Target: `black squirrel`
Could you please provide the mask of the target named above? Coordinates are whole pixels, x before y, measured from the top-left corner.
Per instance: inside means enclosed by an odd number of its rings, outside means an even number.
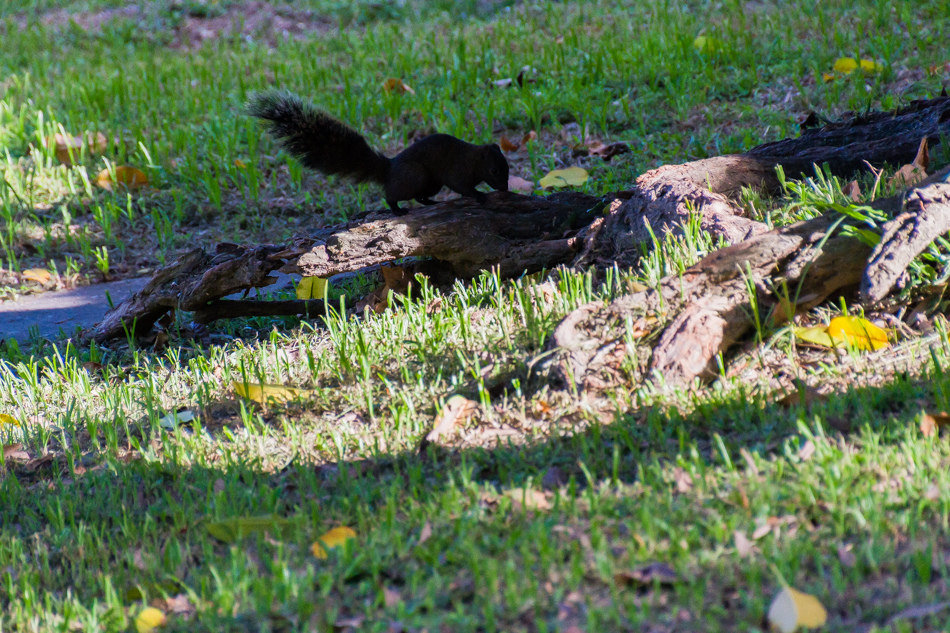
[[[508,191],[509,166],[498,144],[475,145],[447,134],[435,134],[424,137],[391,159],[371,148],[358,132],[290,92],[279,90],[270,90],[251,95],[245,109],[248,115],[268,121],[270,134],[278,139],[286,150],[305,166],[323,173],[345,176],[357,182],[372,181],[384,186],[386,202],[395,215],[403,215],[409,211],[399,208],[399,201],[415,199],[425,205],[435,204],[430,198],[445,186],[463,196],[472,197],[483,203],[485,194],[475,189],[483,181],[497,190]]]

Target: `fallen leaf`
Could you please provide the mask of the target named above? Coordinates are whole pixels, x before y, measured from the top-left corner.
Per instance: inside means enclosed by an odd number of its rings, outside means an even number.
[[[889,346],[888,335],[886,331],[863,318],[854,316],[840,316],[831,320],[827,329],[827,333],[836,343],[845,342],[861,350],[878,350]]]
[[[927,138],[923,137],[918,148],[918,151],[914,159],[911,163],[902,166],[889,181],[889,186],[900,186],[909,187],[919,182],[927,177],[927,171],[930,162],[929,155],[929,147]]]
[[[540,184],[542,188],[559,188],[573,186],[580,186],[587,182],[589,178],[588,172],[582,168],[578,167],[569,167],[569,168],[558,170],[553,170],[540,180]]]
[[[531,142],[537,139],[537,133],[533,130],[527,133],[522,137],[521,144],[523,146],[530,142]]]
[[[244,161],[240,159],[235,159],[233,162],[234,166],[240,169],[244,169],[247,168],[247,163]]]
[[[181,593],[165,599],[166,610],[170,612],[183,617],[187,619],[196,612],[196,607],[190,600],[187,594]]]
[[[840,58],[833,64],[833,70],[840,73],[849,74],[860,68],[865,72],[872,73],[882,70],[883,66],[877,63],[872,60],[864,59],[857,60],[853,58]]]
[[[0,413],[0,425],[21,426],[21,423],[14,416],[4,413]]]
[[[393,92],[400,94],[409,93],[414,95],[415,91],[400,79],[396,78],[388,78],[383,84],[383,90],[388,93]]]
[[[646,586],[658,583],[661,585],[672,585],[680,579],[677,574],[668,564],[655,562],[632,571],[625,571],[619,572],[614,575],[615,584],[627,586],[634,585]]]
[[[721,48],[721,44],[719,40],[710,36],[700,35],[693,40],[693,46],[699,53],[711,53],[715,52]]]
[[[354,616],[352,617],[341,617],[336,619],[333,624],[334,629],[344,631],[361,627],[365,620],[364,616]]]
[[[321,299],[326,297],[327,284],[327,280],[323,278],[315,276],[303,277],[297,285],[296,292],[296,296],[298,300]]]
[[[15,443],[3,446],[3,454],[5,460],[24,461],[29,461],[30,458],[28,453],[22,449],[24,445],[21,443]]]
[[[807,407],[816,402],[823,402],[828,400],[828,396],[820,392],[817,388],[810,385],[803,385],[798,388],[788,392],[781,398],[776,403],[785,408],[791,408],[803,404]]]
[[[419,538],[416,544],[417,546],[421,545],[431,538],[432,534],[432,528],[431,523],[427,521],[422,528],[420,534]]]
[[[534,183],[518,176],[509,176],[509,182],[508,186],[509,190],[525,194],[530,194],[534,189]]]
[[[734,532],[734,539],[737,552],[740,557],[744,558],[750,555],[755,550],[755,543],[747,537],[744,532],[738,530]]]
[[[759,525],[752,533],[752,540],[758,540],[769,534],[772,530],[773,526],[770,522],[766,521]]]
[[[934,501],[938,500],[941,496],[940,489],[936,484],[933,484],[925,491],[924,496],[927,500]]]
[[[94,133],[86,131],[83,135],[73,136],[66,134],[56,133],[48,139],[50,146],[54,148],[55,158],[65,165],[69,166],[73,164],[70,155],[74,158],[78,157],[84,145],[83,137],[85,137],[85,145],[90,154],[102,153],[108,147],[108,139],[100,132]]]
[[[225,543],[233,543],[252,533],[265,532],[275,533],[280,536],[288,536],[296,526],[296,520],[269,515],[263,516],[230,518],[222,521],[206,524],[206,530],[214,538]]]
[[[680,467],[676,467],[673,472],[673,477],[678,493],[687,493],[692,489],[693,485],[692,477]]]
[[[859,184],[856,180],[852,180],[842,188],[842,193],[854,202],[860,202],[861,198],[861,192]]]
[[[196,415],[192,411],[185,409],[179,411],[169,413],[159,418],[158,423],[160,427],[170,430],[177,428],[180,424],[191,422],[196,419]]]
[[[814,454],[816,450],[816,445],[810,438],[801,448],[798,453],[799,458],[803,461],[806,461],[811,458]]]
[[[160,610],[153,607],[146,607],[135,617],[135,626],[138,633],[149,633],[162,626],[166,623],[166,615]]]
[[[23,271],[20,276],[25,280],[33,281],[42,284],[46,284],[50,282],[52,277],[50,272],[48,270],[40,268],[32,268]]]
[[[496,80],[492,82],[492,86],[499,88],[505,88],[509,87],[513,84],[514,80],[511,78],[503,78],[505,79]]]
[[[458,425],[463,423],[473,415],[478,408],[479,404],[460,395],[455,395],[448,399],[434,422],[432,430],[426,435],[424,444],[435,442],[451,434]]]
[[[502,136],[499,143],[501,149],[505,152],[510,152],[517,151],[521,146],[520,142],[514,142],[510,140],[505,136]]]
[[[925,413],[922,415],[919,427],[922,433],[926,438],[937,434],[940,429],[950,424],[950,414],[943,412],[931,414]]]
[[[232,385],[237,395],[261,404],[280,404],[312,394],[312,390],[308,390],[271,384],[248,383],[233,381]]]
[[[223,493],[226,488],[226,485],[223,479],[217,478],[213,484],[213,493],[216,495]]]
[[[596,141],[597,145],[589,144],[589,152],[591,156],[597,156],[608,162],[612,157],[630,152],[631,150],[628,144],[624,142],[617,142],[605,144]]]
[[[825,624],[828,615],[821,603],[813,596],[804,593],[790,587],[785,587],[777,594],[768,611],[767,618],[772,628],[782,633],[791,633],[800,627],[809,628],[816,628]]]
[[[148,179],[144,172],[134,167],[128,166],[118,166],[114,168],[115,176],[115,182],[113,182],[112,175],[108,169],[104,169],[99,172],[95,181],[98,186],[109,191],[113,191],[115,184],[119,184],[132,191],[142,188],[148,184]]]
[[[552,506],[545,493],[541,491],[530,488],[516,488],[504,491],[504,495],[508,497],[514,501],[516,505],[523,505],[525,508],[533,510],[549,510]]]
[[[344,545],[348,540],[356,538],[356,532],[350,528],[345,526],[340,526],[330,530],[317,539],[311,546],[311,551],[316,558],[325,559],[328,557],[327,549],[332,549]]]
[[[393,608],[402,602],[401,594],[395,589],[388,586],[383,586],[384,603],[387,608]]]
[[[816,345],[830,348],[835,346],[835,341],[827,334],[827,325],[821,325],[806,328],[802,327],[797,327],[793,329],[794,335],[801,340]]]

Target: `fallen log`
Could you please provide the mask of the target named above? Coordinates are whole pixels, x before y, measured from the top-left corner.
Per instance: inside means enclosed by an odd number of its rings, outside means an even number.
[[[856,117],[815,130],[806,130],[800,137],[763,145],[743,154],[712,158],[674,166],[664,166],[639,176],[634,190],[598,198],[570,192],[541,197],[502,192],[489,193],[484,204],[465,197],[414,210],[399,218],[387,213],[372,213],[360,221],[320,230],[287,244],[244,247],[221,244],[213,255],[196,248],[157,272],[147,286],[111,311],[88,335],[99,341],[125,336],[130,331],[143,336],[161,316],[175,309],[195,311],[202,320],[259,314],[285,314],[299,308],[303,314],[312,307],[300,303],[250,307],[215,303],[233,293],[274,283],[274,270],[326,277],[408,257],[434,258],[455,278],[470,278],[491,267],[506,278],[571,262],[577,265],[627,266],[636,263],[644,244],[650,245],[653,235],[677,229],[697,213],[703,230],[734,244],[766,233],[766,225],[745,217],[732,199],[746,186],[772,191],[779,184],[774,169],[780,165],[790,177],[807,173],[815,161],[827,163],[832,172],[842,174],[870,165],[909,162],[923,136],[937,144],[941,135],[950,134],[950,98],[918,102],[896,112]]]

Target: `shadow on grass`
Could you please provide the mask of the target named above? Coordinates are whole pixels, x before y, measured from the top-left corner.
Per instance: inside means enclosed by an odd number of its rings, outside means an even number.
[[[83,464],[50,461],[29,472],[10,463],[0,483],[0,603],[14,624],[40,603],[61,615],[71,600],[93,609],[105,629],[122,620],[122,607],[183,593],[203,607],[192,619],[172,618],[174,630],[341,630],[358,621],[365,630],[555,631],[577,626],[587,630],[755,630],[781,580],[815,594],[830,608],[829,630],[860,630],[885,622],[905,605],[946,599],[950,540],[947,465],[950,453],[940,440],[920,438],[916,421],[946,387],[941,376],[928,380],[898,377],[884,386],[857,388],[815,405],[786,410],[739,391],[706,399],[687,414],[652,408],[565,436],[492,448],[410,452],[319,467],[293,463],[270,474],[236,460],[226,468],[184,463],[167,443],[163,463],[87,456]],[[255,533],[230,544],[214,540],[206,524],[226,518],[271,515],[296,519],[284,534]],[[357,542],[321,561],[310,554],[310,546],[324,530],[341,523],[357,530]],[[637,583],[622,574],[658,560],[677,571],[676,581]],[[752,549],[740,553],[735,532],[748,536]]]

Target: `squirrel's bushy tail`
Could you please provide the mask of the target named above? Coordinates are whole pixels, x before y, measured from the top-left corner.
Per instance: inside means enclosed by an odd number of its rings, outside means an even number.
[[[357,182],[370,181],[385,183],[390,163],[389,159],[371,148],[359,133],[308,103],[295,94],[281,90],[271,90],[251,95],[246,106],[246,114],[269,121],[269,132],[282,143],[284,148],[305,166],[323,173],[345,176]]]

